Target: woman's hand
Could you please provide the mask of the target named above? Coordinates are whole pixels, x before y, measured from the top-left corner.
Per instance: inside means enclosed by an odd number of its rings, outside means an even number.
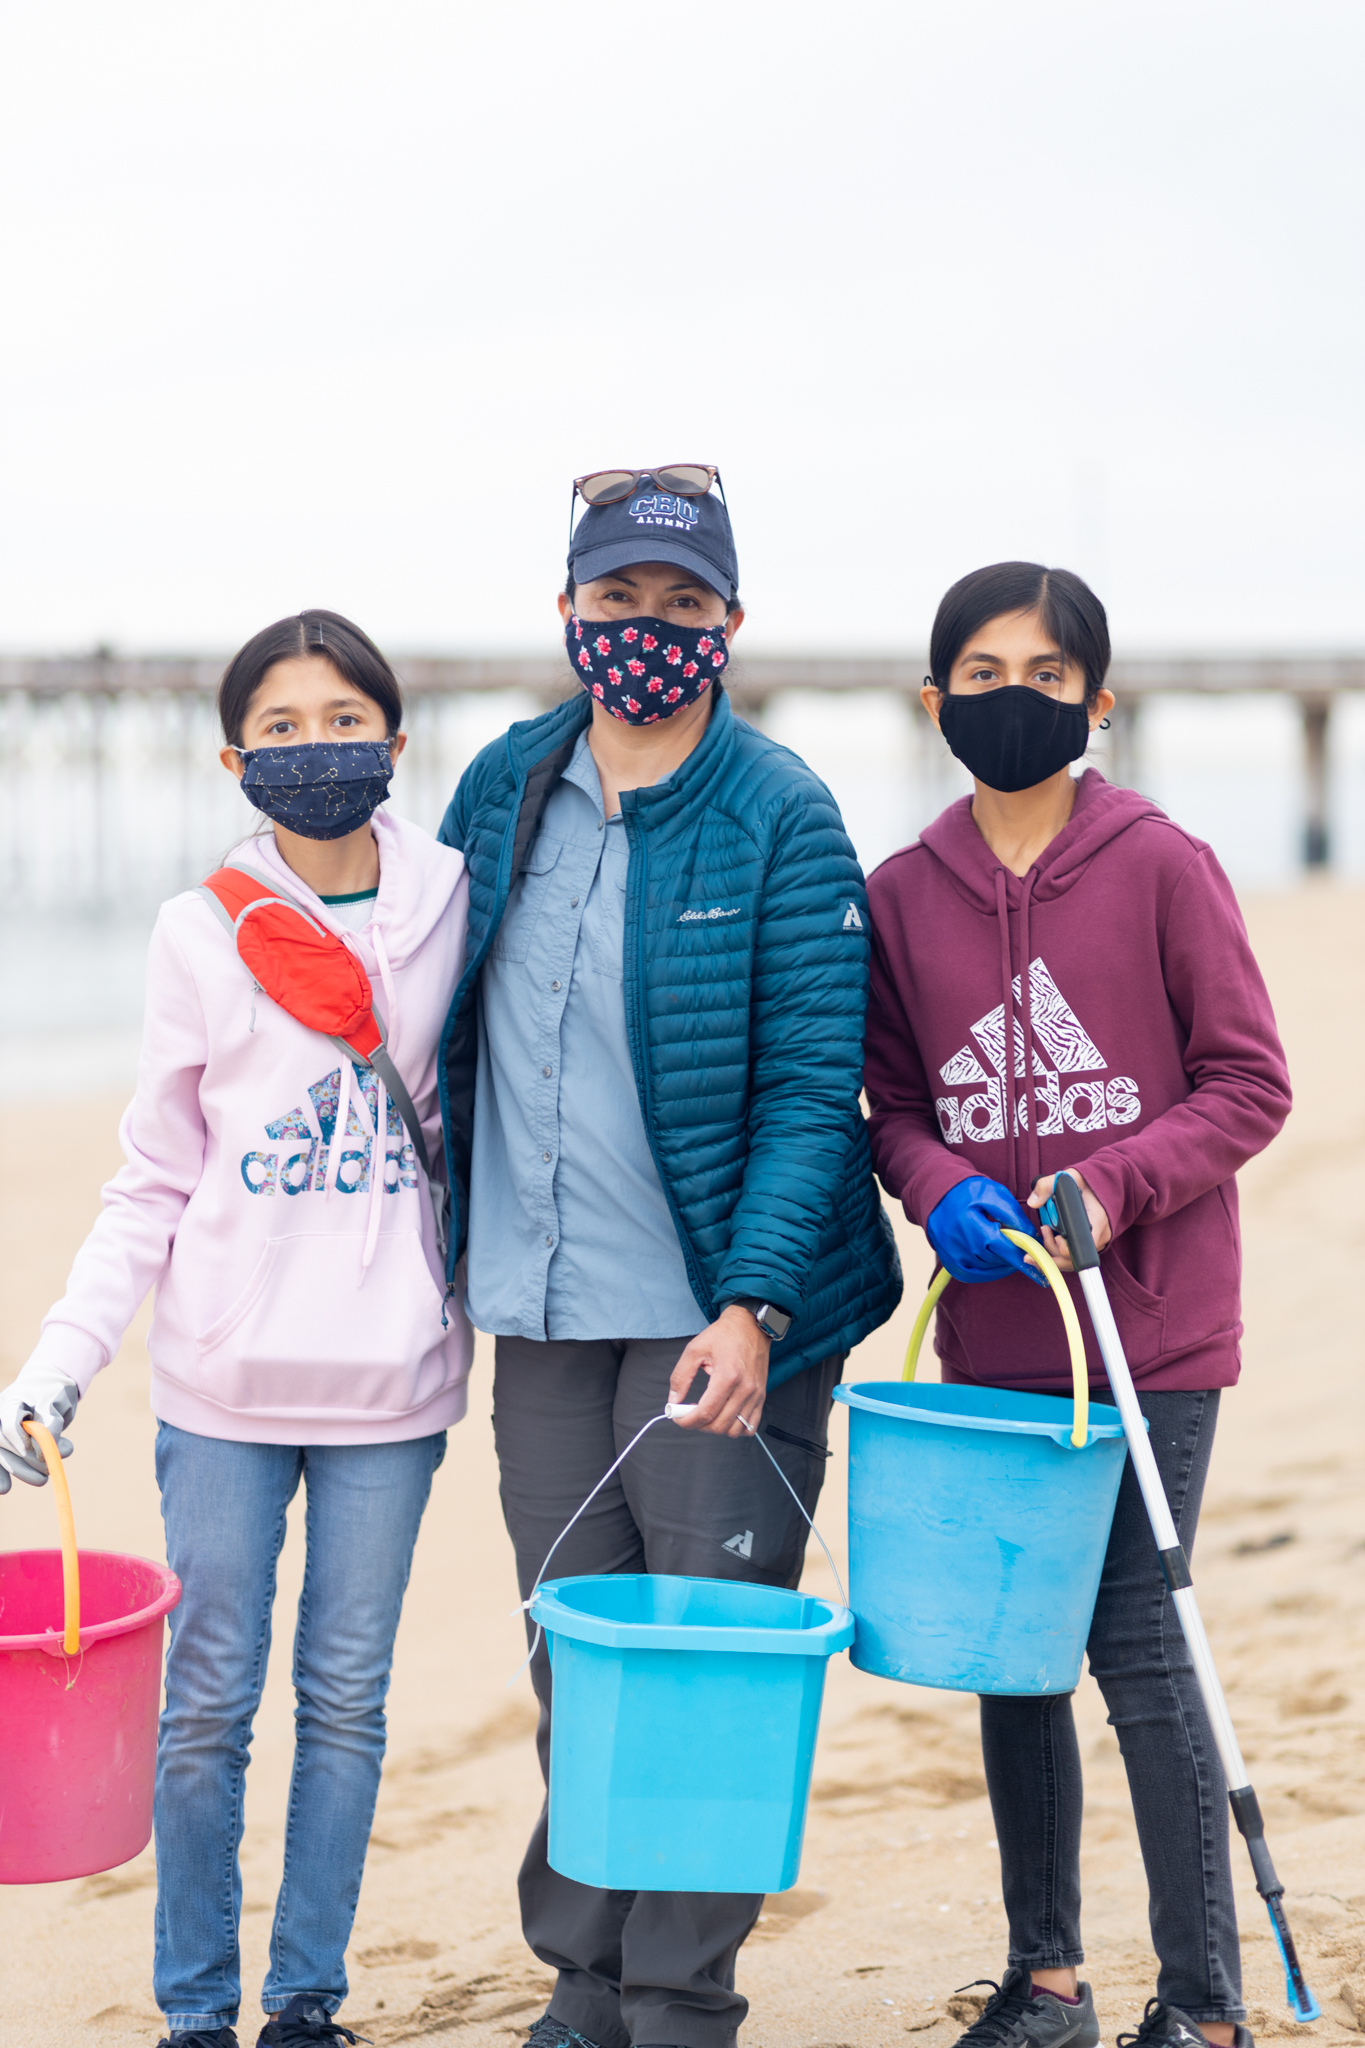
[[[1078,1170],[1074,1167],[1063,1169],[1079,1185],[1097,1250],[1101,1251],[1111,1242],[1112,1232],[1108,1216]],[[1075,1271],[1065,1239],[1044,1223],[1040,1228],[1044,1244],[1062,1272]],[[1037,1212],[1052,1196],[1057,1176],[1053,1175],[1038,1179],[1026,1205]]]
[[[690,1341],[674,1369],[670,1380],[669,1401],[685,1404],[698,1371],[707,1373],[709,1384],[693,1415],[676,1418],[677,1426],[736,1437],[754,1433],[765,1402],[770,1340],[749,1310],[733,1303],[708,1327]]]

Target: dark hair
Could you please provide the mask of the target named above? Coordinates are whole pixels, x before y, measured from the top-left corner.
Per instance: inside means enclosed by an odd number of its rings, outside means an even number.
[[[241,746],[245,722],[256,693],[268,670],[278,662],[299,657],[315,657],[327,661],[351,685],[376,704],[385,716],[387,734],[392,739],[402,724],[401,689],[392,668],[373,642],[352,622],[330,610],[310,609],[265,627],[248,641],[227,665],[218,689],[218,709],[224,735],[230,745]]]
[[[989,620],[1003,615],[1036,611],[1063,658],[1084,670],[1086,703],[1092,703],[1103,685],[1112,656],[1105,607],[1080,577],[1069,571],[1018,561],[994,564],[966,575],[951,587],[940,602],[932,630],[929,656],[932,679],[940,690],[947,691],[951,671],[966,642]]]
[[[574,578],[571,573],[566,578],[565,589],[564,593],[569,599],[572,605],[575,599],[577,586]],[[742,601],[737,593],[727,600],[726,615],[727,619],[735,610],[742,609]]]

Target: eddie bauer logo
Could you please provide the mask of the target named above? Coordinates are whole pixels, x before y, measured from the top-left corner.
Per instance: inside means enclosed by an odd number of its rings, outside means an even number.
[[[1094,1131],[1135,1122],[1141,1113],[1138,1083],[1128,1075],[1102,1079],[1109,1065],[1058,988],[1040,956],[1029,965],[1034,1053],[1033,1088],[1017,1090],[1015,1110],[1016,1133],[1028,1129],[1031,1102],[1038,1104],[1037,1136]],[[950,1088],[970,1088],[966,1096],[940,1095],[935,1105],[944,1141],[951,1145],[1004,1139],[1006,1114],[1004,1006],[1002,1002],[970,1027],[970,1033],[993,1071],[989,1072],[969,1043],[939,1069],[941,1080]],[[1013,1038],[1014,1077],[1024,1079],[1024,1041],[1022,1020],[1016,1011]],[[1020,976],[1013,980],[1014,1002],[1019,1005],[1022,996]],[[1067,1074],[1088,1077],[1065,1083]]]

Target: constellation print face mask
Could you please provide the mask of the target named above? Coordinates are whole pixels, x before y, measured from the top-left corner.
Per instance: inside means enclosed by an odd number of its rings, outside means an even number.
[[[388,740],[304,743],[239,750],[244,766],[241,788],[250,803],[274,822],[304,838],[330,841],[360,829],[388,795],[393,769]]]
[[[619,721],[643,725],[663,719],[697,701],[728,663],[728,646],[723,627],[700,628],[666,624],[652,617],[589,623],[572,614],[565,627],[566,651],[582,686]]]

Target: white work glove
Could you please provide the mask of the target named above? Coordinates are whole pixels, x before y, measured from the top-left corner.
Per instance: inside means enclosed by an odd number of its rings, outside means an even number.
[[[37,1487],[47,1483],[48,1474],[40,1448],[21,1426],[26,1418],[45,1426],[57,1440],[61,1457],[68,1458],[74,1446],[61,1433],[75,1415],[80,1390],[61,1369],[31,1358],[15,1380],[0,1393],[0,1494],[9,1490],[11,1475]]]

